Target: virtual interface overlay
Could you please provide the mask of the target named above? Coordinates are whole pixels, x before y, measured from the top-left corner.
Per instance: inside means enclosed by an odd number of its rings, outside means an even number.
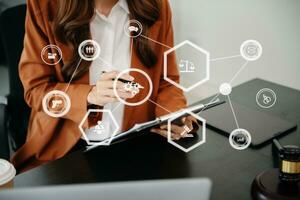
[[[141,37],[165,48],[164,55],[163,78],[175,87],[185,92],[196,92],[195,89],[210,80],[210,66],[212,62],[220,61],[239,57],[245,60],[243,64],[233,77],[228,81],[221,84],[219,88],[219,93],[211,99],[211,103],[217,100],[220,95],[226,96],[231,107],[232,115],[235,121],[236,127],[232,132],[229,138],[229,143],[235,150],[244,150],[251,144],[251,133],[239,126],[238,120],[231,102],[232,83],[248,64],[257,60],[263,55],[263,49],[261,44],[257,41],[252,39],[244,41],[240,47],[238,55],[229,56],[218,58],[211,58],[211,53],[205,49],[190,41],[186,40],[172,47],[143,35],[143,25],[137,20],[129,20],[124,27],[124,34],[130,38],[132,44],[136,38]],[[152,81],[147,73],[133,66],[119,73],[119,75],[114,81],[114,93],[119,101],[119,105],[134,106],[138,106],[148,101],[163,109],[168,113],[173,114],[167,109],[150,99],[153,89]],[[201,125],[200,130],[202,135],[195,135],[191,133],[192,130],[187,126],[182,126],[182,135],[185,136],[184,143],[172,139],[172,123],[176,118],[168,120],[168,142],[183,151],[188,152],[205,143],[206,139],[206,120],[200,117],[201,111],[198,115],[190,114],[197,119]],[[70,81],[64,91],[50,91],[44,96],[43,103],[44,112],[51,117],[61,117],[65,115],[69,112],[72,103],[68,95],[68,88],[74,79],[72,77]],[[101,58],[101,46],[95,41],[90,39],[84,41],[79,45],[78,50],[80,60],[72,76],[74,77],[82,60],[89,61],[93,61],[99,59],[108,66],[112,66],[110,62],[106,61]],[[111,138],[115,137],[118,132],[121,125],[116,123],[114,112],[117,108],[113,110],[89,110],[84,117],[79,128],[84,139],[91,145],[109,145],[110,142],[100,143],[93,143],[89,140],[81,126],[86,121],[90,114],[97,113],[107,113],[114,123],[114,130],[109,130],[110,134],[103,136],[103,139]],[[41,59],[47,65],[55,65],[59,63],[63,57],[63,53],[57,45],[50,44],[41,49]],[[262,88],[257,94],[256,99],[257,105],[265,109],[270,108],[276,104],[276,94],[271,88]],[[173,57],[175,53],[178,65],[178,71],[182,81],[179,83],[174,82],[168,75],[168,63]],[[125,83],[123,89],[132,94],[132,98],[125,100],[119,97],[117,89],[117,85],[119,81]],[[99,121],[92,130],[95,134],[104,135],[106,128],[110,126]],[[125,81],[120,78],[124,74],[134,74],[134,81]],[[132,45],[130,54],[132,55]],[[191,77],[198,77],[197,79]]]

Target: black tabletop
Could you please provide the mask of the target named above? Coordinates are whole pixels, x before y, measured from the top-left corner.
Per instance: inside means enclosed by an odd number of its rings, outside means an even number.
[[[189,153],[185,153],[168,143],[166,139],[152,133],[145,133],[128,141],[112,145],[108,147],[102,147],[87,153],[80,152],[80,151],[70,154],[59,160],[55,161],[19,175],[15,179],[15,187],[22,187],[82,183],[105,182],[137,180],[200,177],[208,177],[213,181],[212,199],[250,199],[250,188],[255,176],[265,170],[273,168],[273,161],[271,147],[269,144],[259,149],[249,149],[242,151],[234,150],[230,145],[226,137],[210,130],[207,130],[206,143]],[[255,97],[258,88],[268,87],[276,90],[278,99],[276,106],[266,111],[292,121],[297,122],[300,126],[300,92],[295,90],[257,79],[256,79],[239,86],[233,89],[232,97],[235,101],[251,107],[255,109],[259,109],[256,104]],[[300,145],[300,138],[299,131],[294,131],[279,140],[284,144],[291,144]],[[248,97],[254,95],[254,100]],[[232,113],[227,113],[230,118]]]

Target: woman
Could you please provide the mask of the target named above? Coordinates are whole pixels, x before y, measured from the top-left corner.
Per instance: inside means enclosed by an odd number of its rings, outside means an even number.
[[[183,92],[163,79],[163,54],[167,46],[173,46],[173,33],[170,8],[167,0],[57,0],[29,0],[27,5],[26,32],[24,42],[24,48],[20,63],[19,72],[25,91],[25,100],[32,109],[27,138],[25,145],[17,151],[12,160],[16,168],[20,171],[27,170],[51,160],[57,159],[67,154],[81,139],[81,134],[78,127],[89,107],[116,109],[114,113],[123,131],[127,130],[137,123],[144,122],[165,114],[176,111],[186,106],[186,101]],[[148,74],[153,84],[153,90],[149,101],[135,107],[122,105],[118,107],[116,103],[120,100],[135,99],[134,95],[122,90],[125,83],[118,81],[117,92],[121,98],[117,98],[113,90],[113,84],[120,71],[131,67],[139,69]],[[70,111],[61,118],[52,118],[43,111],[42,100],[47,93],[54,90],[65,91],[72,101]],[[98,42],[101,47],[101,59],[90,62],[82,61],[77,50],[81,43],[90,37]],[[57,45],[63,53],[62,61],[53,66],[45,64],[41,59],[41,49],[50,44]],[[142,36],[131,39],[123,33],[123,27],[129,19],[136,19],[143,25]],[[190,116],[182,120],[182,126],[172,125],[172,138],[177,139],[183,138],[184,124],[193,130],[193,120]],[[175,81],[180,82],[174,53],[168,60],[168,77]],[[163,136],[167,135],[166,125],[151,130]],[[126,73],[120,78],[131,81],[135,78]],[[158,45],[146,38],[158,41],[165,45]],[[85,132],[89,134],[90,126],[85,126]],[[105,120],[103,116],[97,116],[98,120]],[[131,40],[133,42],[131,54]],[[108,60],[109,64],[102,60]],[[106,67],[110,65],[114,67]]]

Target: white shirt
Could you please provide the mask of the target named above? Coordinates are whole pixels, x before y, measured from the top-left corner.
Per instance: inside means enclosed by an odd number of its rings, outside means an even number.
[[[103,15],[96,11],[95,17],[90,24],[90,28],[93,41],[94,40],[100,45],[101,53],[99,58],[92,62],[90,69],[90,85],[95,85],[97,81],[100,77],[103,71],[108,71],[115,70],[122,71],[130,67],[130,39],[124,32],[124,27],[129,19],[129,11],[128,6],[126,0],[119,0],[117,4],[113,7],[110,13],[107,17]],[[92,129],[88,129],[85,131],[89,141],[101,141],[111,136],[116,128],[109,114],[104,112],[102,116],[102,123],[105,127],[105,133],[100,134],[96,134]],[[104,106],[104,110],[109,110],[113,111],[113,116],[121,129],[122,125],[124,112],[124,105],[119,103],[114,103],[112,104],[108,104]]]

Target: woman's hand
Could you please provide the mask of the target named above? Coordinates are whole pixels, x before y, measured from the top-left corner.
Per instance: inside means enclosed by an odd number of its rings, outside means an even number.
[[[114,83],[114,79],[116,79],[119,73],[118,71],[110,71],[112,72],[107,72],[102,74],[100,78],[95,85],[88,95],[87,99],[87,103],[100,106],[104,106],[109,103],[113,103],[119,101],[115,95],[113,87]],[[124,99],[132,98],[134,97],[131,92],[127,92],[124,88],[125,84],[119,81],[118,80],[116,89],[118,94],[120,98],[126,100]],[[129,81],[133,81],[135,77],[133,77],[128,74],[124,74],[119,78]]]
[[[192,133],[196,133],[199,127],[197,124],[196,120],[191,116],[187,116],[189,117],[184,117],[176,121],[176,119],[171,125],[171,139],[174,140],[179,140],[182,138],[193,137]],[[150,131],[158,134],[164,137],[168,137],[168,125],[166,124],[164,124],[159,127],[160,128],[154,128]]]

